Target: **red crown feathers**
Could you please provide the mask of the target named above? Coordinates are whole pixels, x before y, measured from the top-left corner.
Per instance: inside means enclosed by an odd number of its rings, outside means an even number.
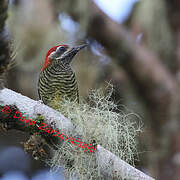
[[[59,46],[55,46],[49,49],[47,53],[46,52],[45,60],[44,64],[41,70],[41,72],[45,70],[51,63],[52,61],[49,57],[50,54],[54,51],[56,51],[57,47],[62,46],[68,46],[66,45],[57,45]]]

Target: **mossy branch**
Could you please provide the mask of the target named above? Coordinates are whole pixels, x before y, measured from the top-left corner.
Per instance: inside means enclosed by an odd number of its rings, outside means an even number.
[[[24,116],[34,119],[38,117],[39,114],[43,115],[44,119],[44,123],[48,124],[54,128],[58,127],[61,131],[68,133],[68,132],[72,132],[73,128],[73,124],[59,112],[58,112],[47,106],[38,101],[33,100],[27,97],[8,89],[4,88],[0,93],[0,105],[3,106],[8,106],[15,107],[19,110],[18,111],[24,114]],[[124,161],[123,161],[110,152],[106,150],[98,144],[97,151],[92,155],[95,156],[96,160],[97,161],[103,176],[106,176],[108,171],[112,171],[115,175],[117,178],[116,174],[121,177],[127,177],[130,179],[137,179],[152,180],[154,179],[146,175],[140,171],[136,169]],[[27,132],[27,128],[23,128],[22,124],[18,124],[18,120],[13,122],[17,125],[15,126],[10,126],[14,129],[15,129]],[[4,121],[4,117],[1,111],[0,116],[0,122],[6,124],[9,122]],[[36,142],[40,139],[38,135],[38,140],[35,137],[36,141]],[[29,132],[32,129],[28,129]],[[35,146],[36,143],[33,144]],[[9,121],[11,120],[10,118]],[[104,167],[109,167],[107,168]]]

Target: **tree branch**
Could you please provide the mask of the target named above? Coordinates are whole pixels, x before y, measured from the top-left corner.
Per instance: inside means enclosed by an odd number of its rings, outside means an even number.
[[[4,74],[7,70],[8,65],[10,60],[9,49],[9,38],[8,29],[6,25],[7,14],[8,6],[8,0],[1,0],[0,3],[0,76],[3,76]],[[0,77],[1,81],[0,82],[0,90],[3,86],[2,77]]]
[[[121,25],[120,25],[112,20],[99,9],[93,1],[89,4],[91,4],[92,13],[91,13],[89,22],[88,31],[88,35],[89,35],[97,40],[106,48],[108,52],[118,64],[124,68],[138,89],[140,93],[145,99],[148,106],[150,107],[156,129],[159,131],[158,124],[163,124],[160,121],[166,122],[169,119],[170,113],[169,111],[172,104],[173,98],[175,96],[177,87],[175,79],[168,70],[161,62],[155,53],[152,52],[147,48],[136,43],[135,39],[131,33]]]
[[[38,101],[33,100],[20,94],[6,88],[0,91],[0,105],[3,106],[7,106],[16,107],[23,115],[24,116],[31,118],[36,118],[39,114],[43,115],[45,122],[46,123],[52,126],[56,129],[58,127],[62,128],[59,130],[67,133],[72,131],[73,130],[73,126],[71,122],[71,121],[64,117],[61,113],[56,111],[49,107],[43,104],[42,104]],[[101,171],[104,176],[107,176],[107,174],[111,173],[118,177],[125,177],[131,179],[137,179],[152,180],[154,179],[150,177],[141,172],[117,157],[116,156],[99,145],[98,144],[97,151],[96,150],[94,154],[95,155]],[[2,113],[5,113],[1,111],[0,116],[0,122],[4,124]],[[15,123],[19,125],[13,127],[13,128],[18,129],[20,128],[14,128],[23,124],[18,124],[18,120],[14,119]],[[23,126],[19,129],[23,130]],[[25,127],[24,131],[28,130]]]

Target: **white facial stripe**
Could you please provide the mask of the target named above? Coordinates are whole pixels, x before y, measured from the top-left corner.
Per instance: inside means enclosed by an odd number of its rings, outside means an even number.
[[[55,51],[54,51],[48,56],[52,59],[55,57]]]

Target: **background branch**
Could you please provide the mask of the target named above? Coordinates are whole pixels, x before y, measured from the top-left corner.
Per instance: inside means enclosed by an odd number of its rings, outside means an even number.
[[[7,70],[8,65],[10,60],[9,51],[9,43],[10,37],[9,39],[8,29],[6,25],[6,21],[8,12],[8,0],[1,0],[0,3],[0,43],[0,73],[1,77],[0,86],[1,89],[3,87],[3,83],[2,78],[4,77],[2,77]]]
[[[83,11],[79,11],[78,5],[82,1],[80,0],[75,4],[78,10],[74,11],[75,9],[69,8],[72,1],[70,0],[65,3],[62,0],[58,7],[59,9],[71,15],[74,20],[79,21],[85,30],[86,28],[87,36],[95,39],[103,45],[106,49],[108,53],[119,66],[124,68],[127,73],[138,91],[141,97],[144,98],[147,105],[150,110],[152,117],[155,129],[155,133],[159,132],[157,129],[162,122],[166,123],[170,116],[170,110],[173,102],[173,98],[176,93],[177,88],[175,79],[170,72],[161,61],[156,54],[149,49],[144,46],[137,43],[135,38],[132,33],[127,30],[121,23],[121,25],[115,22],[111,19],[92,1],[88,1],[85,6],[87,9]],[[85,20],[81,20],[83,16],[86,20],[86,25],[82,24]],[[81,13],[85,13],[84,14],[80,16]],[[89,8],[92,11],[88,11]],[[85,14],[88,12],[88,15]]]

